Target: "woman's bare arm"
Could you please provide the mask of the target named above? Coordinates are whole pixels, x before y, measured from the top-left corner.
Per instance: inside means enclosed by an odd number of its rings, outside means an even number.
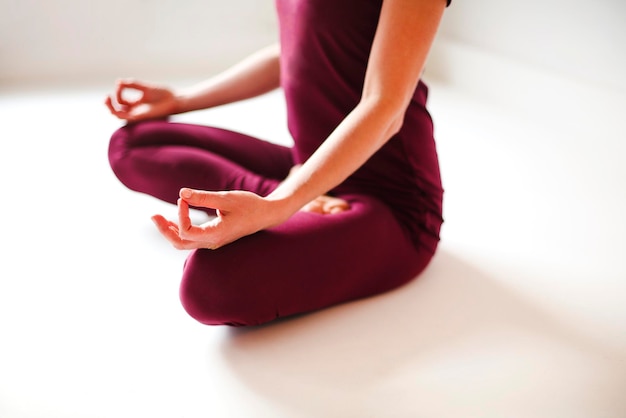
[[[414,93],[440,22],[446,4],[445,0],[384,0],[378,27],[371,52],[360,102],[302,167],[285,181],[268,198],[283,201],[286,212],[290,213],[339,184],[355,171],[400,129],[405,111]]]
[[[355,171],[400,129],[405,111],[413,95],[438,28],[445,6],[445,0],[384,0],[378,27],[370,56],[362,97],[359,103],[309,159],[273,192],[265,198],[249,192],[239,191],[213,192],[183,188],[180,193],[178,222],[169,221],[157,214],[153,219],[161,233],[177,248],[184,249],[201,248],[218,248],[242,237],[283,222],[302,207],[340,183]],[[198,226],[192,224],[189,215],[189,205],[217,209],[217,218]]]
[[[170,115],[213,107],[250,98],[267,92],[279,86],[280,79],[279,56],[279,45],[272,45],[261,50],[225,71],[195,86],[177,92],[166,86],[133,79],[121,79],[117,81],[114,93],[105,97],[105,103],[111,113],[118,118],[129,122],[166,117]],[[126,92],[139,92],[139,97],[134,99],[128,99]]]
[[[178,104],[176,113],[181,113],[213,107],[255,97],[277,88],[280,83],[280,69],[279,62],[280,50],[279,45],[275,44],[258,51],[232,67],[199,84],[184,90],[176,94]]]

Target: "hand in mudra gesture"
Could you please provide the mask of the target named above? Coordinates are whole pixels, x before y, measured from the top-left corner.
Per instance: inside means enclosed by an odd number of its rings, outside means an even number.
[[[106,97],[105,103],[111,113],[118,118],[129,122],[133,122],[142,120],[163,118],[177,112],[178,103],[174,92],[169,88],[149,83],[140,81],[130,80],[118,80],[114,93]],[[129,98],[129,95],[138,96],[135,98]]]
[[[152,219],[161,234],[176,248],[182,250],[189,250],[202,248],[211,249],[217,249],[240,238],[281,223],[290,216],[281,206],[281,202],[262,197],[252,192],[242,191],[226,191],[214,192],[182,188],[178,202],[178,222],[173,222],[160,215],[154,215]],[[341,199],[326,196],[321,196],[305,206],[300,210],[324,214],[336,214],[349,209],[349,204]],[[216,217],[200,225],[193,225],[190,218],[189,206],[209,208],[216,210]]]
[[[217,249],[242,237],[280,223],[284,220],[278,209],[279,202],[270,200],[251,192],[243,191],[226,191],[214,192],[182,188],[178,202],[178,223],[166,219],[160,215],[154,215],[152,219],[160,232],[175,248],[185,250],[202,248]],[[189,206],[209,208],[216,210],[216,217],[200,225],[193,225],[190,218]]]

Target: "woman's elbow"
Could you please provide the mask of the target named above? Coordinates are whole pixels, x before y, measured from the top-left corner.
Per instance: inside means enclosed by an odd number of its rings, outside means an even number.
[[[401,129],[403,125],[404,119],[404,112],[401,112],[392,118],[389,129],[389,134],[388,136],[390,137],[398,133]]]
[[[396,98],[382,97],[377,97],[375,98],[367,98],[365,102],[369,102],[370,109],[385,126],[385,137],[389,138],[398,133],[403,126],[406,109],[408,105],[403,101]]]
[[[398,133],[401,129],[403,125],[406,111],[406,106],[396,105],[387,108],[387,111],[385,112],[387,121],[387,128],[386,137],[390,138]]]

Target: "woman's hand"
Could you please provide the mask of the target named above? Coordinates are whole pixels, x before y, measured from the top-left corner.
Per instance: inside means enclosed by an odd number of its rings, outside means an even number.
[[[168,88],[144,82],[132,80],[118,80],[114,94],[106,96],[105,103],[111,113],[120,119],[132,122],[143,120],[162,118],[177,112],[177,100],[175,94]],[[137,94],[138,98],[128,98],[129,94]]]
[[[281,223],[290,215],[281,216],[282,211],[279,202],[270,200],[250,192],[242,191],[212,192],[182,188],[180,194],[180,198],[178,202],[178,223],[172,222],[159,215],[154,215],[152,219],[163,236],[177,249],[186,250],[202,248],[217,249],[242,237]],[[189,214],[189,206],[215,209],[217,214],[215,218],[201,225],[192,225]]]
[[[182,188],[178,202],[178,223],[165,219],[161,214],[151,217],[160,232],[176,249],[187,250],[203,248],[210,249],[217,249],[240,238],[281,223],[292,214],[282,209],[280,201],[274,201],[246,191],[230,191],[212,192]],[[332,214],[342,212],[349,209],[349,204],[342,199],[326,196],[322,196],[300,209],[305,211],[323,214]],[[193,225],[190,218],[189,206],[215,209],[217,216],[209,221],[200,225]]]

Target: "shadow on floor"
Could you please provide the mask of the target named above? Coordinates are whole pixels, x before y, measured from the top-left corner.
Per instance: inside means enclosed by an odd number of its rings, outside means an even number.
[[[457,255],[442,249],[421,277],[406,286],[383,295],[255,328],[232,330],[223,345],[223,356],[236,377],[254,392],[298,411],[305,411],[313,416],[366,416],[377,411],[386,416],[412,416],[419,411],[447,416],[458,412],[483,414],[489,410],[493,416],[516,409],[523,416],[591,416],[621,416],[626,410],[626,403],[621,396],[626,386],[626,367],[624,355],[602,346],[558,320]]]

